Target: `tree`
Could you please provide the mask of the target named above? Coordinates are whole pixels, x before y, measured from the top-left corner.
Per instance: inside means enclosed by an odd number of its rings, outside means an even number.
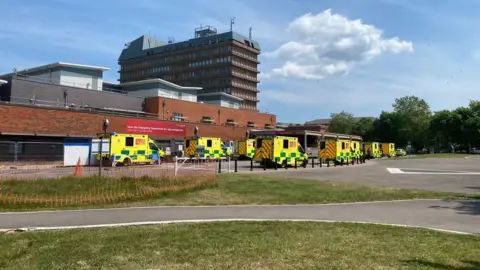
[[[398,120],[398,138],[402,141],[411,141],[413,146],[418,149],[423,148],[428,142],[427,136],[430,118],[432,114],[431,113],[430,108],[426,101],[415,96],[406,96],[401,98],[397,98],[393,104],[394,112]]]
[[[435,145],[440,148],[449,148],[454,141],[454,132],[459,132],[458,127],[458,115],[452,111],[446,110],[435,112],[431,119],[428,130],[430,141]]]
[[[343,111],[339,113],[331,113],[331,119],[329,124],[328,131],[332,133],[348,134],[352,134],[352,132],[355,122],[355,120],[352,114],[344,111]]]
[[[392,112],[388,112],[382,111],[379,118],[374,121],[373,125],[372,140],[377,141],[390,142],[394,142],[398,144],[403,144],[406,142],[398,142],[398,134],[399,120],[396,114]]]
[[[357,135],[362,137],[364,141],[369,141],[373,139],[374,125],[375,118],[371,117],[363,117],[358,119],[354,122],[354,123],[352,131],[352,135]]]

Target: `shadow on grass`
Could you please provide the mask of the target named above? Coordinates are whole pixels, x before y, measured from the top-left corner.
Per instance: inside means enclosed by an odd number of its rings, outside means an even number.
[[[466,265],[464,266],[454,266],[446,264],[440,263],[431,262],[422,260],[416,260],[411,260],[403,261],[404,263],[409,265],[412,266],[425,266],[430,267],[435,269],[452,270],[476,270],[480,269],[480,262],[474,261],[462,261],[462,263]]]

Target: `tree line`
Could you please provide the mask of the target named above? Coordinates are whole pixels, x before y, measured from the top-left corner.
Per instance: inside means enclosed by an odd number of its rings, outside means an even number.
[[[378,117],[365,117],[355,118],[351,113],[344,111],[337,113],[332,113],[329,125],[329,132],[346,134],[359,135],[366,141],[393,142],[399,147],[406,147],[409,141],[413,149],[418,151],[427,148],[434,147],[435,151],[451,151],[452,146],[457,150],[468,150],[474,147],[480,147],[480,101],[471,100],[468,107],[459,107],[454,110],[445,110],[432,112],[428,103],[424,100],[415,96],[404,96],[406,97],[397,98],[393,104],[393,111],[382,111]]]

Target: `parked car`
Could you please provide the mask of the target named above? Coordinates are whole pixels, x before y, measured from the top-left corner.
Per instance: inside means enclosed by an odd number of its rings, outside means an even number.
[[[406,151],[403,149],[400,148],[396,149],[396,156],[406,156]]]

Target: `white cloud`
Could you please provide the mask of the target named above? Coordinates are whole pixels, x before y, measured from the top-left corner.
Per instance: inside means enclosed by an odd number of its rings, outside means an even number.
[[[272,75],[278,75],[286,77],[293,77],[307,79],[319,79],[338,74],[346,74],[357,64],[365,63],[385,53],[399,54],[413,51],[413,46],[411,42],[401,40],[397,37],[383,38],[383,31],[372,25],[365,24],[360,20],[351,20],[339,14],[334,14],[328,9],[317,14],[308,13],[296,19],[289,24],[286,31],[294,40],[284,44],[275,50],[264,55],[268,58],[276,58],[283,61],[282,67],[275,68],[271,71]]]

